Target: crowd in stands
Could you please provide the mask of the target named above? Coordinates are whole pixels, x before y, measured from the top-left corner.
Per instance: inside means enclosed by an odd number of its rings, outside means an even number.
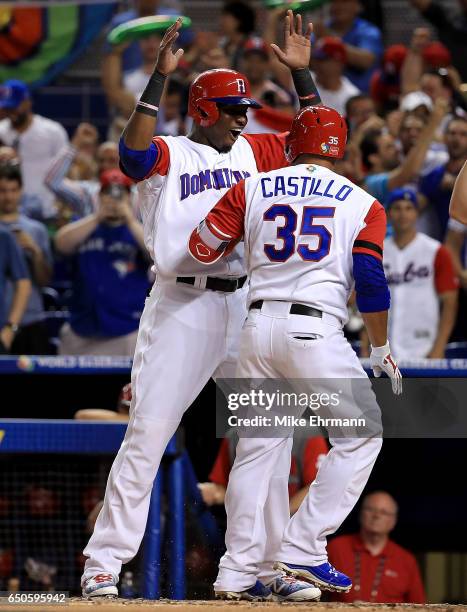
[[[82,123],[69,135],[57,121],[34,113],[33,98],[26,84],[12,80],[0,87],[0,352],[15,354],[133,354],[140,312],[154,278],[137,209],[136,189],[119,170],[118,138],[152,72],[161,37],[154,35],[115,47],[106,42],[102,50],[102,85],[109,107],[108,140],[101,142],[93,123]],[[449,203],[455,181],[467,157],[467,105],[463,81],[467,80],[467,3],[459,0],[460,13],[453,18],[434,0],[406,0],[419,12],[420,20],[408,44],[385,45],[379,18],[357,0],[330,0],[327,9],[313,16],[312,71],[324,104],[334,107],[345,116],[350,130],[345,159],[337,164],[337,170],[365,188],[386,206],[389,220],[384,261],[392,292],[391,337],[396,357],[444,357],[449,341],[467,341],[467,331],[463,315],[467,282],[465,243],[467,227],[449,217]],[[298,105],[289,74],[270,49],[279,38],[284,8],[258,9],[246,1],[225,1],[218,20],[204,31],[197,26],[182,31],[179,42],[186,49],[176,72],[167,83],[157,123],[158,135],[187,135],[192,123],[187,114],[187,92],[194,75],[207,68],[230,67],[244,72],[250,81],[253,95],[265,106],[259,110],[250,110],[246,132],[286,131]],[[131,10],[117,13],[109,27],[146,15],[175,13],[161,0],[134,0]],[[360,355],[367,355],[368,344],[353,305],[351,336],[360,342]],[[190,15],[189,3],[182,4],[184,14]]]

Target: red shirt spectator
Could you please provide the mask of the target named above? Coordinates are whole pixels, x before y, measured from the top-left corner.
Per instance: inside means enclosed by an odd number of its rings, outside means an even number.
[[[426,599],[423,585],[416,559],[410,552],[389,539],[389,534],[395,526],[397,518],[397,504],[391,496],[384,492],[376,492],[365,497],[360,518],[361,528],[360,533],[334,538],[328,545],[328,553],[330,562],[344,572],[352,579],[353,585],[349,593],[333,594],[333,600],[348,603],[358,601],[381,603],[425,603]]]
[[[381,552],[374,556],[365,546],[360,534],[355,534],[337,537],[328,544],[328,552],[331,563],[349,576],[353,582],[353,587],[349,593],[334,596],[334,600],[345,602],[364,601],[382,603],[425,603],[425,593],[416,559],[410,552],[389,539]]]

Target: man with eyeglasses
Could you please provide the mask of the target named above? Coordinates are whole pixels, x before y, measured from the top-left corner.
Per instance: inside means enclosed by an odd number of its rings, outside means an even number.
[[[328,545],[328,553],[330,562],[344,572],[352,579],[353,587],[348,593],[332,593],[334,600],[346,602],[409,603],[425,604],[426,598],[416,558],[411,553],[394,542],[389,537],[397,522],[398,506],[393,497],[384,491],[377,491],[367,495],[363,500],[360,515],[360,533],[335,537]]]

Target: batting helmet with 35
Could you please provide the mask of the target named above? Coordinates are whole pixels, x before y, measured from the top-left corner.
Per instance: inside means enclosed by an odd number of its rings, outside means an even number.
[[[334,109],[323,106],[311,106],[303,109],[295,116],[291,129],[286,139],[285,152],[287,160],[291,163],[301,154],[312,154],[341,159],[344,154],[347,135],[347,126],[343,117]]]
[[[219,112],[217,104],[240,105],[247,105],[256,108],[261,108],[261,104],[251,98],[249,81],[244,75],[236,71],[228,69],[213,69],[201,73],[190,86],[188,112],[195,122],[203,127],[208,127],[216,123],[219,118]]]

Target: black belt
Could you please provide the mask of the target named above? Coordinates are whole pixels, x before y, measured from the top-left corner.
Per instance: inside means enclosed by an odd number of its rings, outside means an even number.
[[[226,292],[228,293],[236,291],[238,289],[243,287],[247,279],[247,275],[237,279],[225,279],[213,277],[207,277],[205,288],[214,291]],[[183,283],[191,285],[195,285],[196,281],[196,277],[177,277],[176,282]]]
[[[292,314],[322,318],[322,311],[312,307],[297,303],[293,303],[290,307],[289,313]],[[259,300],[252,303],[249,308],[252,309],[261,309],[263,305],[263,300]]]

